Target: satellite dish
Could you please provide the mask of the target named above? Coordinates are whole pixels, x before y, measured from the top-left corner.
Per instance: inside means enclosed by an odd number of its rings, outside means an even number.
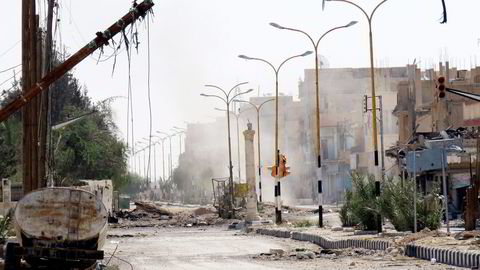
[[[327,58],[326,57],[322,55],[318,55],[318,61],[319,61],[318,65],[320,69],[325,68],[329,68],[329,62]]]

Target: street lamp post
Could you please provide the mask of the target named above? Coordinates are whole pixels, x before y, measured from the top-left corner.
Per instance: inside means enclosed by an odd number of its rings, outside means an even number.
[[[259,202],[262,202],[262,190],[261,165],[261,157],[260,136],[260,110],[265,103],[272,101],[276,99],[268,99],[257,106],[257,105],[248,101],[242,100],[233,100],[236,102],[242,102],[250,104],[254,108],[255,108],[257,115],[257,126],[258,136],[257,140],[258,158],[258,165],[259,185]]]
[[[153,143],[154,149],[154,181],[157,182],[157,168],[156,151],[156,144],[160,143],[163,139],[164,138],[154,135],[151,136],[154,137],[160,140],[157,140],[159,141]],[[163,145],[162,148],[163,150]]]
[[[181,154],[182,150],[182,137],[181,139],[182,134],[185,134],[186,136],[186,131],[185,129],[174,126],[175,127],[173,127],[176,132],[178,132],[178,133],[180,137],[180,153],[178,154]]]
[[[277,68],[272,64],[268,61],[260,58],[255,58],[244,55],[237,56],[242,59],[249,60],[254,60],[263,62],[270,66],[273,70],[275,74],[275,87],[276,91],[275,100],[275,153],[274,153],[276,168],[280,167],[279,166],[279,154],[280,150],[278,148],[278,93],[279,95],[278,82],[279,72],[282,66],[288,61],[295,58],[299,57],[303,57],[309,55],[313,53],[312,51],[306,51],[305,53],[289,57],[280,64]],[[275,184],[275,193],[274,193],[276,201],[276,223],[279,224],[282,222],[281,211],[281,202],[280,195],[281,197],[280,180],[279,176],[277,173]]]
[[[237,93],[231,97],[230,96],[233,90],[240,86],[248,83],[249,82],[244,82],[238,84],[233,87],[227,92],[221,88],[215,85],[205,85],[206,87],[215,88],[223,93],[224,97],[219,96],[217,95],[213,95],[201,93],[200,95],[206,97],[213,97],[217,98],[221,100],[226,104],[227,124],[228,139],[229,165],[229,175],[231,202],[231,208],[232,218],[235,214],[234,207],[233,180],[233,168],[231,154],[231,147],[230,124],[230,102],[238,96],[254,91],[250,89],[244,92]]]
[[[375,177],[376,194],[378,198],[380,195],[380,183],[379,179],[381,175],[379,169],[378,144],[377,132],[376,103],[375,84],[374,63],[374,59],[372,24],[373,17],[378,8],[388,0],[381,1],[373,10],[370,15],[360,6],[348,0],[325,0],[330,1],[344,2],[348,4],[352,5],[361,10],[365,16],[368,22],[369,30],[370,67],[371,83],[372,107],[372,131],[374,151]],[[379,214],[377,217],[377,225],[379,233],[382,231],[381,224],[381,218]],[[383,178],[383,174],[381,177]]]
[[[169,142],[170,153],[169,156],[169,177],[173,179],[172,176],[172,137],[176,134],[169,134],[164,132],[158,131],[157,132],[157,133],[165,135],[167,138],[168,136]]]
[[[143,164],[144,169],[143,172],[144,172],[143,176],[146,177],[146,154],[145,149],[141,149],[136,153],[144,151],[142,152],[144,153]],[[144,146],[147,146],[146,143],[142,141],[140,141],[136,142],[140,145],[143,144],[145,144]],[[139,155],[139,164],[140,176],[141,174],[140,157]]]
[[[148,155],[146,171],[147,182],[148,188],[150,188],[151,176],[151,161],[150,157],[151,149],[152,144],[154,147],[154,143],[151,142],[151,136],[148,138],[142,138],[147,144],[148,151],[149,155]]]
[[[322,192],[322,181],[321,156],[320,126],[320,116],[319,93],[319,68],[318,49],[320,41],[328,34],[336,30],[346,28],[355,25],[358,21],[352,21],[345,25],[332,28],[321,35],[319,39],[315,42],[313,38],[309,34],[304,31],[297,29],[282,26],[276,23],[270,23],[270,25],[276,28],[283,30],[287,30],[301,33],[305,35],[311,42],[314,48],[315,56],[315,79],[316,101],[316,149],[317,155],[318,177],[319,205],[319,227],[323,227],[323,200],[321,190]]]
[[[235,113],[235,112],[230,111],[229,113],[233,115],[236,119],[236,123],[237,129],[236,127],[237,133],[237,158],[238,174],[239,184],[241,181],[241,169],[240,150],[240,146],[239,127],[239,117],[240,115]],[[226,112],[226,110],[218,108],[213,108],[218,111]]]
[[[138,157],[138,166],[136,166],[135,173],[136,173],[141,176],[141,159],[139,153],[140,151],[138,150],[134,152],[135,161],[134,159],[135,165],[137,162],[136,157]],[[135,148],[139,149],[136,147],[141,143],[138,141],[136,142],[135,143]],[[138,167],[138,171],[137,169]]]
[[[165,181],[166,181],[165,176],[165,157],[164,153],[165,155],[164,147],[165,139],[166,141],[167,137],[165,137],[161,139],[162,147],[162,178],[163,176],[162,180]]]
[[[378,8],[388,0],[381,1],[373,10],[370,15],[360,6],[350,1],[346,0],[325,0],[327,1],[331,1],[344,2],[354,6],[359,9],[360,9],[367,19],[369,28],[369,36],[370,58],[370,66],[371,84],[372,106],[372,120],[374,153],[374,157],[375,165],[377,168],[375,174],[378,174],[379,159],[378,156],[378,140],[377,135],[376,112],[375,78],[374,69],[374,58],[372,26],[373,17]]]
[[[182,151],[182,134],[186,133],[184,131],[174,127],[174,128],[170,129],[174,132],[176,132],[172,135],[178,135],[179,137],[179,158],[180,160],[180,156]]]

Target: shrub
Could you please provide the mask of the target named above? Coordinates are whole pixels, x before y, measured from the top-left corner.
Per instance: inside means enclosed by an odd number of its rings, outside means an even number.
[[[341,221],[344,226],[351,226],[358,223],[368,230],[376,229],[376,214],[379,213],[385,218],[389,219],[397,231],[413,231],[414,215],[413,203],[414,199],[414,190],[415,184],[411,181],[406,181],[402,183],[391,178],[385,179],[382,185],[382,190],[381,195],[377,200],[375,196],[375,180],[373,176],[366,177],[357,174],[352,176],[353,182],[353,190],[346,193],[345,198],[345,203],[340,212]],[[432,230],[437,230],[440,226],[440,220],[442,213],[441,201],[438,194],[439,190],[438,186],[433,189],[432,194],[424,195],[417,191],[417,230],[419,231],[426,227]]]
[[[352,207],[352,199],[353,193],[351,190],[347,190],[345,194],[345,202],[344,204],[341,208],[339,213],[342,224],[342,226],[347,227],[351,227],[356,225],[361,222],[353,215],[354,214],[350,210]]]
[[[308,220],[300,220],[292,222],[292,225],[295,227],[309,227],[313,226],[313,223]]]
[[[10,212],[4,217],[0,216],[0,243],[5,243],[7,238],[11,235],[13,234],[11,226],[11,212]]]
[[[397,231],[414,231],[413,225],[414,223],[414,208],[413,210],[414,192],[415,184],[411,181],[406,181],[402,184],[400,181],[396,181],[391,178],[390,179],[386,179],[383,185],[383,190],[381,198],[381,210],[382,214],[391,221]],[[439,190],[438,186],[432,190],[431,194],[425,195],[417,191],[417,232],[427,227],[431,230],[437,230],[440,226],[440,218],[442,214],[442,210],[440,198],[438,195]]]
[[[413,231],[413,220],[414,214],[413,203],[414,185],[412,181],[406,181],[402,184],[400,181],[396,181],[392,178],[388,178],[384,180],[380,203],[382,215],[390,220],[397,231]]]
[[[341,213],[342,224],[345,226],[349,226],[357,223],[362,226],[366,230],[376,230],[376,217],[378,213],[378,205],[375,194],[375,180],[373,176],[365,177],[359,174],[352,174],[352,180],[353,190],[346,193],[345,201],[346,201]]]

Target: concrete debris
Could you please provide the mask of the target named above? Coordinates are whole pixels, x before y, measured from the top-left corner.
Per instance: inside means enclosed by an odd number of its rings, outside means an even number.
[[[447,236],[447,234],[443,232],[436,230],[432,231],[427,228],[426,228],[421,231],[413,234],[411,234],[406,236],[402,239],[397,242],[398,244],[403,245],[425,238],[430,237],[443,237]]]
[[[281,256],[283,256],[285,253],[285,251],[281,249],[270,249],[270,254]]]
[[[111,227],[116,228],[143,227],[183,227],[206,226],[210,225],[225,224],[224,220],[218,217],[218,215],[213,207],[206,206],[202,207],[196,207],[148,202],[143,202],[137,201],[135,204],[135,209],[130,211],[122,211],[117,214],[118,224],[111,224]]]
[[[394,246],[390,247],[386,249],[386,253],[387,253],[392,256],[397,257],[395,256],[403,255],[404,253],[404,248],[402,247],[392,247]]]
[[[465,240],[473,238],[480,238],[480,231],[465,231],[457,233],[454,237],[457,240]]]
[[[334,250],[328,249],[310,250],[306,248],[297,248],[287,252],[283,250],[279,249],[272,249],[267,253],[262,253],[258,255],[252,257],[253,259],[270,260],[312,260],[318,258],[338,259],[346,257],[357,257],[368,256],[372,257],[372,261],[376,258],[382,259],[386,255],[385,251],[378,251],[363,249],[352,249]],[[393,256],[389,255],[390,260],[394,260]],[[397,248],[394,252],[400,252]]]
[[[153,203],[136,201],[135,204],[136,208],[144,211],[150,213],[166,216],[173,216],[173,214],[165,209],[164,209]]]
[[[331,230],[332,231],[343,231],[343,228],[340,226],[334,226],[336,227],[332,227]]]
[[[207,214],[215,214],[215,211],[214,210],[203,207],[199,207],[201,208],[198,208],[193,211],[193,215],[196,216],[201,216]]]

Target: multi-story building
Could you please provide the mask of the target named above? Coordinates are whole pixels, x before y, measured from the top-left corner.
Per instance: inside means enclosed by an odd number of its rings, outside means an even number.
[[[373,168],[373,149],[371,141],[371,113],[362,111],[364,95],[370,95],[370,74],[368,68],[340,68],[336,69],[319,69],[320,85],[320,119],[324,200],[327,204],[343,200],[343,192],[351,186],[351,171],[371,172]],[[306,69],[304,79],[299,82],[299,97],[279,95],[279,118],[278,141],[280,152],[288,157],[287,165],[291,167],[291,175],[282,180],[282,198],[286,204],[313,203],[317,196],[317,172],[315,96],[315,69]],[[188,125],[185,151],[180,162],[180,166],[187,164],[196,168],[197,164],[211,167],[213,175],[217,177],[228,177],[228,155],[225,117],[217,119],[214,123]],[[383,118],[384,148],[387,149],[398,140],[397,118],[392,114],[397,104],[397,90],[400,83],[408,79],[408,67],[398,67],[394,68],[376,68],[377,96],[381,95],[383,103]],[[273,200],[273,179],[268,168],[274,164],[275,120],[275,102],[269,102],[263,106],[260,114],[262,167],[262,183],[263,199]],[[243,137],[241,133],[246,127],[246,122],[252,122],[256,131],[256,109],[251,109],[249,104],[243,103],[240,106],[240,164],[244,164]],[[232,159],[235,167],[233,175],[237,178],[237,146],[235,118],[231,116],[232,126]],[[275,97],[268,95],[261,97],[252,97],[249,101],[257,105]],[[385,158],[387,174],[394,161]],[[241,175],[245,175],[241,166]]]
[[[440,63],[437,70],[431,69],[422,71],[414,65],[408,66],[408,79],[398,84],[398,100],[397,105],[393,113],[398,119],[399,126],[403,127],[399,133],[397,145],[390,148],[387,152],[389,156],[397,158],[399,171],[404,170],[404,163],[398,158],[400,149],[405,148],[405,144],[415,141],[418,145],[419,141],[414,139],[421,135],[427,138],[441,138],[439,132],[443,130],[462,128],[470,129],[480,126],[480,103],[476,101],[453,94],[447,92],[444,98],[439,98],[439,92],[436,86],[438,77],[445,76],[447,87],[456,89],[475,94],[480,94],[480,68],[474,68],[470,70],[458,70],[454,68],[449,68],[448,61],[446,64]],[[465,193],[471,182],[471,161],[475,161],[476,151],[476,142],[470,138],[472,132],[467,132],[467,137],[461,137],[461,144],[465,153],[448,154],[447,163],[447,191],[452,212],[462,212]],[[424,192],[428,192],[442,181],[442,173],[439,169],[420,172],[417,179],[420,189]]]
[[[344,191],[351,186],[351,174],[352,170],[364,173],[372,172],[374,167],[373,156],[372,131],[372,119],[371,112],[364,112],[364,95],[371,96],[371,87],[370,72],[368,68],[339,68],[335,69],[320,69],[319,74],[321,148],[324,191],[324,198],[327,202],[337,202],[342,200]],[[386,149],[397,141],[398,135],[397,121],[391,114],[396,105],[397,85],[407,78],[407,67],[395,67],[393,68],[375,68],[376,90],[376,96],[382,96],[383,110],[383,134],[384,148]],[[299,97],[305,109],[306,132],[307,142],[306,148],[310,162],[312,189],[315,190],[316,184],[316,176],[314,172],[316,164],[316,133],[315,70],[309,68],[305,73],[304,81],[300,82]],[[392,161],[385,159],[385,168],[390,169]],[[379,148],[381,140],[378,134]],[[370,109],[371,109],[371,102],[367,102]]]

